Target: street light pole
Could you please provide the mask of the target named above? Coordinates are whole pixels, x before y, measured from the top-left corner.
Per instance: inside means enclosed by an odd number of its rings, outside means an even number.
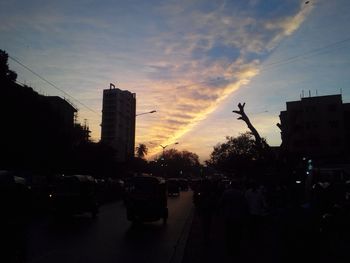
[[[165,149],[168,145],[163,146],[164,145],[160,145],[161,148],[162,146],[163,151],[163,156],[164,158],[164,153]]]
[[[152,111],[136,114],[135,113],[135,117],[134,121],[136,124],[136,117],[142,115],[155,113],[157,111],[155,110],[150,110]],[[135,138],[136,128],[135,126],[134,137],[134,152],[135,150]]]
[[[164,154],[165,148],[169,146],[170,145],[172,145],[173,144],[170,144],[168,145],[164,145],[166,146],[160,145],[161,148],[162,146],[163,152],[163,156],[164,158]],[[177,142],[176,141],[173,145],[175,145],[180,144]]]
[[[162,147],[163,151],[161,160],[162,164],[161,165],[163,168],[164,177],[166,177],[166,170],[165,165],[166,167],[164,156],[166,146],[167,147],[171,145],[176,145],[180,143],[176,142],[175,143],[166,145],[162,146],[164,145],[160,145],[158,146]]]
[[[151,114],[156,112],[156,110],[152,110],[152,111],[141,113],[134,115],[137,116],[148,114]]]

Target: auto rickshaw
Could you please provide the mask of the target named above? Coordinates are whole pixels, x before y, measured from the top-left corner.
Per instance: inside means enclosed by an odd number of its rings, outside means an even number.
[[[168,194],[170,196],[179,196],[180,194],[180,184],[178,180],[179,179],[173,178],[171,178],[167,180]]]
[[[181,191],[188,191],[189,189],[189,183],[187,179],[183,178],[179,178],[178,180],[180,187]]]
[[[162,219],[164,224],[166,223],[168,217],[167,198],[167,190],[165,180],[157,177],[146,175],[140,175],[128,179],[125,184],[125,201],[127,216],[127,220],[134,222],[147,222],[156,221]]]
[[[56,181],[53,186],[52,191],[49,195],[51,207],[54,212],[58,214],[78,214],[87,212],[91,213],[92,217],[96,217],[98,210],[98,204],[96,194],[96,184],[94,179],[92,176],[84,175],[75,175],[67,176],[61,175]]]

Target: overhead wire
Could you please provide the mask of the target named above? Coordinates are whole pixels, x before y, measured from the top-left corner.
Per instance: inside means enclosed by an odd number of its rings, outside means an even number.
[[[345,46],[340,46],[345,43],[350,42],[350,38],[346,38],[332,43],[325,46],[309,50],[305,52],[285,58],[281,60],[264,65],[261,66],[260,71],[266,71],[268,70],[277,68],[277,67],[292,63],[299,60],[321,55],[336,49],[342,48]],[[182,85],[178,85],[170,90],[174,89],[191,87],[203,84],[215,84],[216,82],[229,81],[223,77],[217,77],[215,78],[209,79],[205,81],[195,82],[191,82],[193,83]]]
[[[338,49],[340,48],[339,45],[350,41],[350,37],[342,40],[334,42],[325,46],[306,51],[306,52],[296,55],[280,60],[281,61],[272,62],[268,64],[264,65],[261,71],[263,71],[267,70],[271,68],[275,68],[276,66],[288,64],[295,61],[295,60],[304,59],[308,57],[311,57],[323,54],[330,51],[331,50],[326,50],[331,47],[334,47]],[[325,52],[320,52],[323,51],[325,50],[327,51]]]
[[[57,90],[58,90],[68,97],[72,99],[78,103],[82,106],[94,113],[100,116],[102,115],[96,111],[85,104],[68,93],[54,84],[50,81],[43,77],[39,74],[33,70],[28,66],[27,66],[21,62],[17,59],[9,55],[8,57],[13,61],[20,65],[36,76],[40,79],[48,84]]]
[[[305,52],[274,62],[264,65],[263,64],[259,71],[264,71],[272,69],[288,64],[292,63],[298,60],[320,55],[325,54],[323,53],[329,52],[337,48],[337,49],[341,48],[338,46],[345,43],[350,42],[350,38],[346,38],[341,40],[334,42],[325,46],[309,50]],[[88,106],[65,91],[33,70],[28,66],[24,64],[17,59],[9,55],[9,58],[23,67],[43,81],[45,82],[57,90],[58,90],[84,107],[97,115],[101,116],[101,114],[96,111]],[[195,82],[189,84],[176,86],[174,89],[190,87],[199,85],[204,84],[215,84],[216,82],[220,82],[226,80],[225,78],[221,77],[217,77],[205,81]],[[330,50],[330,48],[334,48]]]
[[[346,38],[332,43],[325,46],[309,50],[305,52],[274,62],[264,65],[263,64],[259,71],[264,71],[277,68],[277,67],[292,63],[299,60],[308,58],[324,54],[332,51],[338,49],[345,47],[340,45],[350,42],[350,38]]]

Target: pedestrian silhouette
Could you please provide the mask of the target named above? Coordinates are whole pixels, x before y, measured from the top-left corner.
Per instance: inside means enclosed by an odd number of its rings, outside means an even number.
[[[226,243],[226,248],[228,256],[233,257],[240,257],[241,243],[243,236],[245,222],[247,218],[248,210],[247,204],[243,193],[240,188],[238,182],[232,181],[229,188],[224,191],[219,204],[221,212],[224,218],[225,225]]]
[[[210,180],[206,179],[204,180],[203,180],[200,186],[199,194],[197,202],[197,209],[199,216],[201,220],[202,230],[204,241],[207,242],[209,241],[212,224],[213,216],[216,210],[215,193],[216,193],[215,188],[213,184]]]

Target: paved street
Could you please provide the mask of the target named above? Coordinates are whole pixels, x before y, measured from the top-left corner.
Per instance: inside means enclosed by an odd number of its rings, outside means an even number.
[[[44,218],[34,221],[30,226],[28,231],[27,258],[27,262],[31,263],[56,262],[64,263],[89,262],[150,262],[154,263],[161,262],[175,262],[181,258],[181,253],[184,247],[185,236],[191,222],[192,206],[192,192],[182,192],[180,197],[172,197],[168,198],[169,217],[167,225],[163,225],[161,220],[157,222],[144,224],[136,226],[132,225],[126,218],[125,208],[123,202],[119,201],[102,206],[98,218],[93,219],[88,215],[75,216],[64,220],[65,221],[51,218]]]

